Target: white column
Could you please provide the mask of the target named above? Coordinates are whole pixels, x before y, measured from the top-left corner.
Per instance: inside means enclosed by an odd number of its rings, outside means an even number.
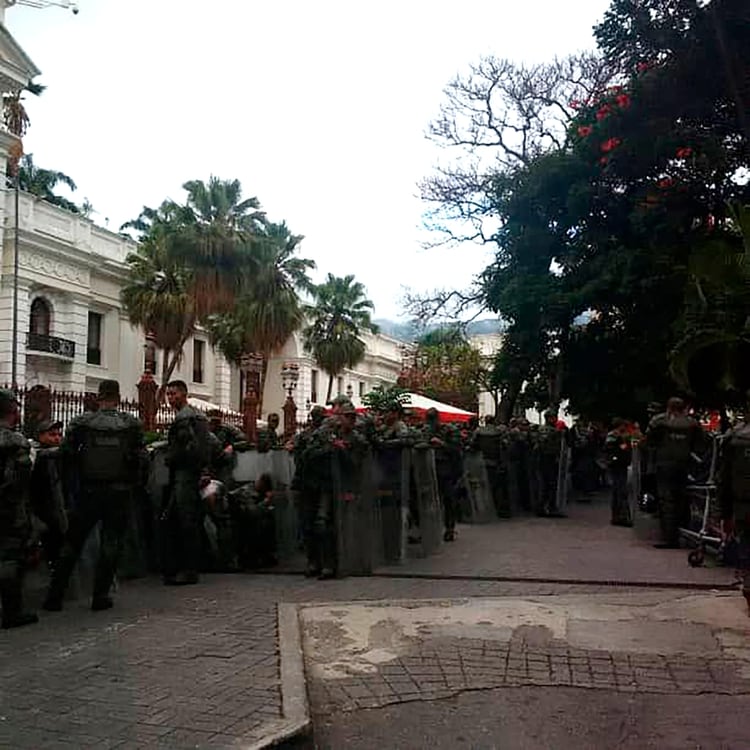
[[[214,402],[223,408],[228,409],[236,409],[236,403],[232,403],[232,387],[231,368],[228,362],[217,349],[214,352],[215,365],[214,370],[214,392],[213,394]]]

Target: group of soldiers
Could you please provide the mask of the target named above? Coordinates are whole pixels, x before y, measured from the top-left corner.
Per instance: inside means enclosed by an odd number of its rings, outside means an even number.
[[[398,463],[388,463],[405,450],[432,450],[445,542],[456,540],[456,522],[472,512],[470,456],[479,457],[493,512],[502,519],[524,511],[544,517],[562,517],[568,470],[565,456],[590,442],[579,430],[565,428],[550,411],[539,427],[517,418],[505,425],[493,419],[459,425],[442,422],[436,409],[428,411],[424,421],[409,420],[397,399],[376,414],[360,415],[348,398],[335,398],[330,410],[315,406],[305,429],[285,443],[277,434],[278,418],[271,414],[255,448],[260,451],[287,450],[294,456],[294,480],[308,576],[330,579],[338,573],[335,503],[344,501],[367,456],[379,454],[384,487],[400,493]],[[14,393],[0,390],[0,589],[3,629],[37,622],[37,615],[23,609],[23,579],[37,538],[51,572],[44,610],[61,611],[69,580],[91,531],[98,525],[101,534],[90,607],[97,612],[114,606],[110,594],[133,499],[145,487],[148,468],[143,427],[132,415],[118,410],[120,395],[117,381],[101,382],[97,409],[73,419],[63,438],[61,423],[40,423],[33,446],[17,429],[20,409]],[[214,414],[206,416],[189,406],[186,383],[176,380],[166,387],[166,397],[175,414],[166,441],[167,484],[159,506],[160,562],[165,585],[188,585],[197,583],[206,546],[207,486],[213,477],[230,488],[237,452],[250,448],[244,435]],[[644,436],[618,419],[601,446],[612,489],[612,524],[632,525],[627,475],[635,444],[641,445],[644,491],[657,497],[664,547],[676,547],[690,508],[685,493],[696,458],[704,453],[705,434],[680,399],[670,399],[665,414],[654,414]],[[239,497],[227,519],[239,561],[274,562],[273,480],[265,473]],[[725,535],[748,535],[750,527],[750,426],[742,424],[723,438],[719,491]],[[413,491],[399,501],[408,504],[410,542],[418,542],[421,530],[420,510]],[[745,594],[750,605],[750,575],[745,580]],[[212,515],[220,527],[221,512]]]
[[[469,509],[470,478],[466,473],[464,459],[467,453],[482,455],[487,474],[486,479],[494,510],[499,517],[506,518],[519,511],[531,511],[545,517],[563,516],[558,497],[560,461],[568,434],[558,426],[556,414],[547,413],[543,425],[534,428],[525,420],[513,420],[507,426],[489,418],[482,427],[475,421],[462,426],[441,421],[436,409],[427,410],[424,421],[408,423],[403,406],[395,399],[373,415],[359,415],[351,402],[344,396],[334,400],[330,415],[321,407],[314,407],[308,425],[289,446],[295,457],[295,485],[300,495],[302,525],[307,557],[307,575],[326,579],[336,575],[336,537],[334,505],[336,479],[332,474],[338,464],[342,473],[353,474],[369,450],[379,454],[384,477],[383,484],[400,483],[399,469],[389,470],[387,453],[407,448],[433,450],[438,493],[443,514],[443,540],[450,543],[456,539],[456,524]],[[419,542],[420,525],[419,509],[414,501],[415,493],[409,493],[410,542]],[[335,454],[337,462],[329,460]]]
[[[113,607],[110,594],[134,501],[145,489],[149,467],[143,425],[134,416],[119,410],[120,390],[117,381],[107,380],[99,384],[97,408],[73,419],[63,437],[62,424],[48,421],[39,424],[33,444],[18,431],[21,410],[13,391],[0,390],[0,595],[3,629],[37,623],[38,616],[23,609],[23,578],[39,546],[51,573],[43,608],[50,612],[61,611],[71,575],[93,528],[99,527],[99,549],[95,567],[91,607],[95,612]],[[177,380],[166,385],[166,399],[176,414],[167,434],[166,456],[169,478],[159,509],[160,561],[165,585],[188,585],[198,583],[203,551],[206,505],[200,491],[209,482],[211,472],[220,473],[230,459],[237,435],[229,434],[219,420],[208,418],[188,404],[188,390],[185,382]],[[267,477],[261,477],[251,491],[251,500],[261,505],[271,495]],[[269,428],[262,433],[266,450],[277,445],[276,423],[269,419]]]

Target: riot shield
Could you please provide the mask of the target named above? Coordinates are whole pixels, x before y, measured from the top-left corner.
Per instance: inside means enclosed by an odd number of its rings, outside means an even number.
[[[374,533],[373,462],[371,453],[358,454],[352,451],[335,451],[332,455],[333,503],[333,517],[336,540],[337,574],[341,578],[350,575],[368,575],[372,573],[378,534]]]
[[[495,519],[496,515],[493,498],[493,490],[491,486],[485,460],[481,452],[477,451],[472,451],[465,454],[463,463],[464,473],[464,481],[469,503],[469,516],[463,520],[468,523],[483,524],[488,523]],[[498,479],[495,471],[493,478]]]
[[[295,501],[295,495],[291,487],[294,474],[294,463],[291,454],[285,450],[274,450],[268,453],[259,455],[264,456],[269,467],[274,486],[273,502],[276,543],[276,555],[279,560],[295,556],[299,551],[299,516]]]
[[[561,441],[557,480],[556,497],[555,501],[557,510],[561,513],[565,512],[567,506],[569,485],[569,474],[571,458],[571,451],[564,439]]]
[[[641,480],[642,474],[641,457],[641,449],[636,443],[632,448],[631,466],[629,467],[628,486],[628,500],[630,519],[635,519],[639,508],[641,496]]]
[[[410,450],[402,446],[379,446],[373,457],[375,496],[374,512],[376,527],[381,532],[375,542],[377,562],[384,564],[400,564],[406,559],[406,549],[410,487],[411,457]]]
[[[419,525],[421,537],[421,556],[427,556],[433,554],[439,547],[441,543],[443,530],[443,510],[438,488],[434,450],[430,448],[418,448],[412,450],[412,468],[419,518]]]

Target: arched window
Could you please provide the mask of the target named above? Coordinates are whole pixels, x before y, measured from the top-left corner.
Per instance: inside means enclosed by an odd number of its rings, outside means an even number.
[[[48,301],[42,297],[36,297],[31,304],[29,332],[35,335],[46,336],[50,336],[51,324],[52,310]]]

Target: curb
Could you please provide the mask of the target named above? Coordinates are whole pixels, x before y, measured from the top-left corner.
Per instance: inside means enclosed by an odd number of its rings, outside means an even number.
[[[304,662],[298,606],[293,604],[278,603],[277,607],[278,641],[280,672],[280,687],[282,707],[282,718],[271,723],[263,738],[248,746],[244,750],[263,750],[309,734],[312,728],[304,669]]]

